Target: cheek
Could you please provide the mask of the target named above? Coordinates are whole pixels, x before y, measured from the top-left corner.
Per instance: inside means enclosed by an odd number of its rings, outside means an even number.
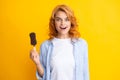
[[[57,23],[55,23],[55,27],[58,32],[59,29],[59,24]]]
[[[55,22],[55,26],[58,27],[60,24],[61,23]]]
[[[66,24],[70,27],[71,27],[71,23]]]
[[[69,23],[68,25],[68,29],[69,31],[71,27],[71,23]]]

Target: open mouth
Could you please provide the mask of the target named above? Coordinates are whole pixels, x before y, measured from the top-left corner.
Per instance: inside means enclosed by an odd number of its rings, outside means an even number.
[[[60,29],[64,29],[63,30],[67,28],[68,27],[60,27]]]

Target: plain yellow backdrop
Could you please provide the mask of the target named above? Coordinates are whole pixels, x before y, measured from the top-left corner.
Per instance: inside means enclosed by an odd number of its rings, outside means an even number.
[[[79,26],[79,30],[81,34],[81,37],[87,40],[89,47],[89,60],[90,76],[90,80],[120,80],[120,27],[120,1],[118,0],[0,0],[0,80],[36,80],[36,78],[35,74],[36,68],[34,64],[30,59],[29,56],[29,52],[32,47],[30,44],[30,40],[29,35],[30,32],[35,32],[37,37],[37,45],[36,47],[39,52],[39,47],[42,42],[46,39],[47,39],[49,19],[52,11],[55,6],[59,4],[66,4],[72,8],[77,18],[77,19]]]

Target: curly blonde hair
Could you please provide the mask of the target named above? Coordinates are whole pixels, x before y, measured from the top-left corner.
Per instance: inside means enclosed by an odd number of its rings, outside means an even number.
[[[78,31],[78,25],[76,20],[76,16],[75,18],[73,11],[66,5],[57,5],[54,9],[50,18],[49,25],[49,32],[50,30],[49,35],[49,39],[52,39],[58,35],[58,33],[55,27],[55,16],[58,11],[62,11],[66,13],[67,16],[71,23],[71,27],[69,31],[69,36],[72,38],[77,38],[77,40],[80,36],[80,33]]]

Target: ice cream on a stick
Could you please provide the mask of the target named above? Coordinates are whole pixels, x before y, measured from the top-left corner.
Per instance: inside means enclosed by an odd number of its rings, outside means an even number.
[[[34,32],[31,32],[29,36],[30,36],[31,44],[31,45],[35,46],[33,47],[36,51],[35,45],[37,44],[36,35]]]

